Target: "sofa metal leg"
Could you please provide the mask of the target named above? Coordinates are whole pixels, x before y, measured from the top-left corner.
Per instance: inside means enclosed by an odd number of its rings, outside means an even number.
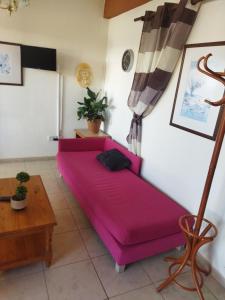
[[[183,245],[176,247],[176,250],[179,251],[179,252],[184,250],[185,248],[185,246]]]
[[[123,273],[125,270],[126,265],[119,265],[117,262],[115,265],[115,269],[117,273]]]

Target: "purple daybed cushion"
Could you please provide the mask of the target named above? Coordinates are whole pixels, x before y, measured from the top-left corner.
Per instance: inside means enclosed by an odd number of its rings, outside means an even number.
[[[85,197],[85,201],[83,202],[83,206],[87,205],[94,215],[100,220],[102,224],[112,235],[117,241],[123,245],[131,245],[161,238],[180,232],[178,221],[179,217],[187,213],[187,211],[167,196],[129,170],[123,170],[116,172],[111,172],[106,169],[97,161],[96,156],[102,151],[84,151],[70,152],[58,152],[58,162],[62,161],[64,167],[71,182],[75,185],[79,184]],[[110,140],[109,144],[114,144]]]

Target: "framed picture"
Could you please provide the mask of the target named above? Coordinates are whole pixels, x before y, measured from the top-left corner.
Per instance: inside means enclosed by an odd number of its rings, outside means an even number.
[[[2,42],[0,42],[0,84],[5,85],[23,85],[23,78],[21,62],[21,45],[17,44]]]
[[[211,106],[204,101],[206,99],[213,101],[218,101],[224,96],[224,86],[217,81],[199,72],[197,68],[197,63],[200,58],[210,53],[213,55],[209,60],[209,68],[216,71],[220,72],[225,69],[225,41],[223,42],[206,43],[196,44],[190,44],[185,46],[175,97],[174,103],[171,116],[170,125],[212,140],[216,139],[217,132],[222,111],[223,108]]]

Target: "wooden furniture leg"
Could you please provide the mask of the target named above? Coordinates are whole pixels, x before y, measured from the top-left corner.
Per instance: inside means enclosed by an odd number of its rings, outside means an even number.
[[[45,260],[47,268],[48,267],[50,267],[52,262],[52,241],[53,227],[51,227],[47,230],[46,231],[46,260]]]

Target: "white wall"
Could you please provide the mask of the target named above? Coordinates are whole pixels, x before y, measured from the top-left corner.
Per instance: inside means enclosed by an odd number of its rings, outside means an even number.
[[[33,0],[28,8],[19,10],[11,16],[5,11],[0,10],[0,41],[15,42],[35,46],[56,48],[59,70],[64,75],[63,116],[63,134],[67,137],[73,137],[73,129],[87,125],[82,121],[77,122],[76,111],[76,100],[82,100],[85,90],[79,87],[74,79],[75,69],[80,62],[87,62],[92,66],[94,75],[93,88],[97,90],[104,86],[106,49],[107,41],[107,21],[102,18],[104,4],[104,0],[69,0],[65,1],[57,0]],[[0,86],[0,158],[12,158],[55,155],[57,146],[47,141],[47,136],[56,134],[56,122],[51,116],[55,117],[56,103],[55,93],[57,86],[49,88],[48,79],[52,85],[52,72],[45,72],[38,70],[30,70],[26,69],[24,87],[12,87]],[[40,114],[51,115],[39,131]],[[31,145],[27,148],[23,145],[24,141],[30,141]]]
[[[143,126],[143,133],[142,156],[144,160],[142,171],[144,177],[184,206],[193,213],[197,213],[213,148],[214,142],[178,129],[169,125],[171,113],[180,66],[179,62],[168,88],[151,115],[144,119]],[[131,88],[135,66],[130,73],[126,73],[121,70],[121,58],[124,50],[130,48],[135,51],[135,60],[137,56],[142,28],[142,22],[134,22],[133,19],[144,14],[145,10],[155,10],[158,5],[163,4],[164,0],[155,0],[109,21],[106,86],[107,93],[113,107],[110,113],[110,118],[107,126],[109,134],[123,144],[127,145],[126,140],[132,115],[127,106],[127,99]],[[225,280],[225,257],[224,252],[225,242],[225,203],[224,199],[225,191],[225,174],[224,170],[225,160],[225,149],[223,145],[207,208],[206,216],[218,226],[219,235],[210,248],[205,248],[204,254],[211,260],[214,267]],[[208,0],[203,4],[197,20],[187,43],[195,43],[225,40],[225,20],[224,16],[225,6],[225,0]]]

